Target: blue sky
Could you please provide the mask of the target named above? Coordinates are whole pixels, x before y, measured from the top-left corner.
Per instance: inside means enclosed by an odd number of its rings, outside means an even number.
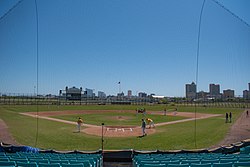
[[[67,86],[73,86],[93,89],[97,91],[103,91],[108,95],[113,95],[119,92],[118,82],[121,82],[121,90],[126,94],[128,90],[132,90],[133,95],[139,92],[154,93],[158,95],[173,96],[185,96],[185,84],[196,80],[196,59],[198,24],[202,0],[147,0],[143,1],[135,0],[111,0],[107,1],[95,0],[77,0],[73,1],[63,0],[37,0],[38,5],[39,25],[38,94],[56,94]],[[209,83],[221,84],[221,91],[225,89],[234,89],[237,96],[242,95],[242,91],[248,88],[250,80],[250,28],[224,10],[211,0],[207,0],[205,4],[201,27],[198,85],[198,90],[208,91]],[[0,93],[33,93],[37,82],[36,33],[35,0],[23,0],[15,9],[0,21]],[[220,0],[219,2],[250,24],[250,0]],[[16,0],[0,0],[0,16],[18,1]]]

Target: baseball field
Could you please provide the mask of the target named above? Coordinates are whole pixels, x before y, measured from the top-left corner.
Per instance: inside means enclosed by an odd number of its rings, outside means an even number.
[[[153,105],[138,106],[134,105],[89,105],[69,106],[43,105],[39,106],[33,105],[2,105],[0,108],[0,119],[4,122],[11,137],[18,145],[26,145],[36,147],[43,149],[66,150],[97,150],[102,148],[102,136],[104,140],[103,145],[105,150],[122,150],[126,149],[147,150],[173,150],[188,149],[211,148],[222,142],[229,133],[231,128],[244,111],[244,109],[237,108],[207,107],[197,107],[197,108],[178,105],[179,106]],[[141,122],[141,118],[150,118],[154,121],[155,127],[150,128],[147,126],[146,130],[147,136],[142,137]],[[79,117],[83,118],[83,122],[81,130],[78,134],[76,127],[76,122]],[[232,118],[231,122],[225,123],[225,113],[232,112]],[[146,108],[146,114],[138,113],[135,110],[142,107]],[[3,137],[1,135],[1,141],[6,142]],[[164,108],[168,111],[164,114]],[[173,111],[177,108],[177,112]]]

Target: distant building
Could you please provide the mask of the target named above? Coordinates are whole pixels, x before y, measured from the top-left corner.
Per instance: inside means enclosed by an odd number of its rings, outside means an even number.
[[[196,89],[196,85],[193,81],[191,84],[186,84],[186,98],[190,100],[192,100],[196,98],[196,94],[197,90],[196,92],[197,87]]]
[[[82,92],[82,87],[79,88],[81,89],[74,87],[70,88],[66,87],[65,90],[65,94],[64,94],[66,98],[66,100],[81,100]],[[61,94],[61,91],[60,92]]]
[[[106,94],[104,92],[100,91],[98,91],[98,97],[101,98],[106,98]]]
[[[250,83],[248,83],[249,89],[248,91],[250,91]]]
[[[235,97],[234,90],[228,89],[227,90],[223,90],[223,98],[226,99],[231,99]]]
[[[127,95],[128,97],[132,97],[132,90],[128,90],[128,94]]]
[[[118,93],[117,96],[120,97],[124,97],[124,93],[122,92],[120,93]]]
[[[218,84],[209,84],[209,94],[210,98],[220,99],[221,98],[220,89],[220,85]]]
[[[246,90],[244,90],[243,93],[243,99],[250,99],[250,91]]]
[[[197,98],[199,99],[206,100],[209,94],[208,92],[201,91],[197,93]]]
[[[94,91],[95,90],[86,88],[84,94],[85,97],[94,97],[95,96]]]
[[[138,95],[139,98],[146,98],[147,96],[148,95],[144,92],[139,92]]]

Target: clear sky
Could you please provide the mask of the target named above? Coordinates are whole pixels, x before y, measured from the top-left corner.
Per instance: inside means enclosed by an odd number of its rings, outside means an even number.
[[[37,0],[39,29],[38,94],[58,94],[60,89],[73,86],[93,89],[97,91],[103,91],[108,95],[116,95],[119,90],[118,82],[121,82],[121,90],[127,94],[127,90],[132,90],[133,95],[139,92],[153,93],[157,95],[185,97],[185,84],[196,80],[196,57],[199,16],[203,0],[110,0],[106,1],[100,0]],[[221,92],[225,89],[234,89],[236,95],[242,95],[242,91],[248,88],[250,80],[250,28],[219,6],[213,0],[206,0],[202,18],[201,28],[198,83],[198,90],[208,91],[209,83],[221,84]],[[24,0],[0,21],[0,93],[34,93],[37,80],[36,33],[35,0]],[[250,24],[250,0],[217,0],[249,24]],[[0,17],[17,2],[17,0],[0,0]]]

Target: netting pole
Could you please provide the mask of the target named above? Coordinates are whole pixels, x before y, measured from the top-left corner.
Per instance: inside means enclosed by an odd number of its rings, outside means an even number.
[[[39,29],[38,22],[38,15],[37,0],[35,0],[35,4],[36,20],[36,56],[37,60],[36,65],[37,65],[36,74],[37,75],[36,78],[36,114],[37,112],[36,116],[37,122],[36,128],[37,128],[36,132],[35,147],[37,146],[38,134],[38,128],[39,122],[38,109],[39,111],[38,106],[38,89],[39,91],[38,87],[39,75],[38,76],[39,72],[38,74],[39,67],[38,69],[39,59],[38,60],[39,56],[39,34],[38,27]]]
[[[203,0],[202,8],[201,8],[199,20],[198,34],[197,41],[197,52],[196,56],[197,54],[196,59],[196,94],[195,98],[196,96],[195,100],[196,98],[195,105],[195,122],[194,120],[195,124],[194,134],[195,144],[195,148],[197,148],[196,134],[197,130],[196,126],[197,126],[196,120],[197,104],[197,98],[198,100],[197,96],[198,80],[199,64],[199,60],[200,44],[200,38],[201,24],[203,11],[205,3],[206,0]]]

